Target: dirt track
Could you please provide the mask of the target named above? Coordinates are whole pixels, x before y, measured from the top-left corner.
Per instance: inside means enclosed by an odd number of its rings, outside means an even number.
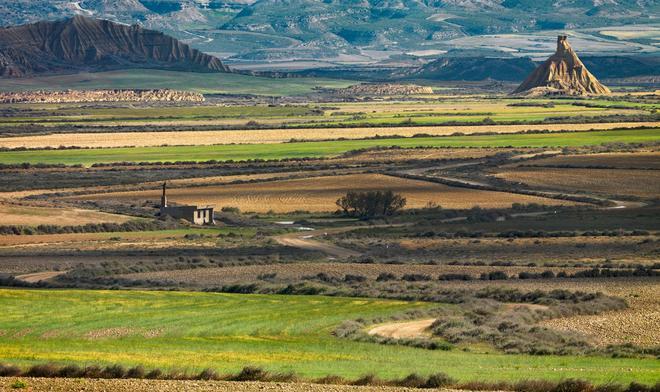
[[[273,237],[277,243],[287,246],[303,249],[320,251],[334,257],[341,258],[358,257],[360,253],[328,243],[321,242],[313,239],[315,237],[323,236],[330,233],[335,234],[355,229],[357,227],[346,227],[346,228],[322,230],[317,230],[286,234]]]
[[[368,335],[377,335],[390,338],[399,339],[405,339],[429,337],[431,335],[429,329],[436,319],[425,319],[423,320],[417,320],[405,322],[387,323],[389,324],[380,325],[373,328],[368,331]]]
[[[21,275],[16,276],[15,278],[22,281],[30,283],[36,283],[40,281],[45,281],[68,272],[66,271],[43,271],[45,272],[40,272]]]

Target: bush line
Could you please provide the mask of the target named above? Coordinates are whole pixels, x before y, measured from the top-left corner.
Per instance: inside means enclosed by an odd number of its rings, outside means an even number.
[[[334,375],[313,379],[302,378],[293,373],[272,373],[259,367],[247,366],[237,373],[231,374],[221,374],[210,367],[197,373],[179,370],[164,371],[158,368],[148,370],[141,366],[127,368],[119,364],[109,365],[102,367],[98,365],[89,365],[82,367],[74,364],[62,365],[48,363],[33,365],[25,370],[10,364],[0,364],[0,377],[78,378],[97,379],[143,379],[166,380],[200,380],[245,382],[249,381],[270,382],[309,382],[317,384],[372,386],[386,386],[429,389],[434,388],[449,388],[474,391],[551,392],[660,392],[660,382],[653,385],[632,382],[626,386],[614,383],[595,385],[588,381],[577,379],[568,379],[560,381],[538,380],[523,380],[516,382],[479,381],[459,382],[446,374],[439,372],[425,377],[414,373],[399,379],[385,380],[373,374],[367,374],[353,380]]]

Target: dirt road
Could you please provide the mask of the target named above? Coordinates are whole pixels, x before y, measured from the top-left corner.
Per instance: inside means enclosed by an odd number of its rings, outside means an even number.
[[[422,320],[418,320],[403,322],[388,323],[374,327],[368,331],[368,335],[377,335],[390,338],[399,339],[408,339],[429,337],[431,336],[430,327],[436,319],[424,319]]]
[[[273,237],[276,242],[282,245],[294,247],[302,249],[319,251],[327,254],[333,258],[343,258],[358,257],[360,253],[328,243],[312,239],[330,234],[335,234],[352,230],[360,227],[345,227],[343,228],[335,228],[331,229],[306,231],[294,233],[290,233]]]
[[[42,271],[44,272],[39,272],[27,274],[19,275],[15,276],[16,279],[19,280],[30,283],[36,283],[40,281],[45,281],[66,273],[68,271]]]

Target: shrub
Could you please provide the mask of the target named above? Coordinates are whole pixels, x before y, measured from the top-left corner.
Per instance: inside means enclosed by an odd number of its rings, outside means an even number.
[[[422,274],[404,274],[401,279],[405,281],[413,282],[422,281],[429,281],[433,279],[430,276]]]
[[[604,384],[596,386],[595,388],[595,392],[622,392],[624,391],[624,387],[620,384],[608,383],[609,384]]]
[[[645,385],[634,382],[631,382],[627,388],[626,388],[625,392],[656,392],[660,390],[660,383],[656,383],[654,387],[649,387]]]
[[[345,379],[339,376],[335,375],[330,375],[314,380],[314,383],[319,384],[340,385],[348,383]]]
[[[355,283],[364,282],[368,279],[364,276],[360,275],[356,275],[346,274],[344,278],[344,282],[349,283]]]
[[[479,276],[481,280],[506,280],[508,279],[508,275],[503,271],[494,271],[492,272],[487,273],[483,273]]]
[[[390,273],[382,273],[380,274],[379,274],[376,280],[377,281],[379,282],[384,281],[389,281],[396,280],[397,278],[394,274]]]
[[[58,372],[58,368],[53,364],[37,364],[29,368],[25,375],[29,377],[42,377],[51,378],[56,376]]]
[[[14,365],[6,364],[0,364],[0,377],[10,377],[17,376],[21,374],[21,369],[18,367]]]
[[[11,388],[14,389],[24,389],[28,386],[26,382],[21,380],[16,380],[11,384]]]
[[[85,367],[83,371],[83,377],[88,378],[102,378],[103,370],[103,369],[96,365],[91,365],[86,367]]]
[[[426,380],[417,374],[413,373],[400,380],[395,380],[394,384],[401,387],[416,388],[420,388],[426,384]]]
[[[590,383],[586,381],[577,379],[568,379],[563,381],[562,381],[554,388],[553,392],[594,392],[594,386]]]
[[[74,364],[72,365],[68,365],[61,368],[60,369],[57,374],[58,377],[69,378],[78,378],[83,376],[84,372],[85,371],[78,366]]]
[[[106,378],[113,379],[123,378],[126,374],[126,369],[121,365],[116,365],[111,365],[104,368],[102,374],[102,378]]]
[[[137,367],[130,368],[126,373],[126,378],[137,379],[141,379],[145,377],[145,371],[143,367],[141,366],[135,366]]]
[[[462,280],[466,281],[471,280],[473,279],[471,275],[467,274],[457,273],[449,273],[447,274],[442,274],[438,276],[438,280],[448,281],[455,280]]]
[[[519,392],[552,392],[556,388],[556,384],[550,381],[542,380],[522,380],[514,385],[514,391]]]
[[[201,380],[219,380],[220,378],[219,374],[214,370],[209,368],[203,370],[197,375],[196,379]]]
[[[145,375],[145,378],[150,379],[159,379],[163,377],[163,371],[157,368],[152,370]]]
[[[449,386],[454,384],[455,380],[446,374],[444,373],[436,373],[429,376],[424,386],[426,388],[440,388]]]
[[[269,377],[269,373],[261,368],[248,366],[242,369],[240,373],[230,378],[231,381],[266,381]]]
[[[298,377],[292,372],[288,372],[290,373],[281,373],[273,374],[268,377],[268,380],[274,382],[287,382],[289,383],[294,382],[298,380]]]
[[[374,386],[383,385],[386,384],[376,376],[373,374],[367,374],[357,379],[351,383],[352,385],[361,386],[366,386],[370,385]]]
[[[382,191],[358,192],[350,191],[344,196],[340,198],[336,201],[336,205],[347,215],[363,218],[372,218],[378,216],[387,216],[395,214],[406,205],[406,199],[402,196],[391,191]]]

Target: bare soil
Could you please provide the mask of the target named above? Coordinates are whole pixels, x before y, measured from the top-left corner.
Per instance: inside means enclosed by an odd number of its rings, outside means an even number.
[[[154,380],[132,379],[61,379],[39,378],[0,378],[0,390],[5,391],[23,390],[33,392],[126,392],[147,391],[170,392],[190,391],[203,392],[350,392],[386,392],[393,391],[410,392],[419,390],[399,387],[367,386],[326,385],[302,383],[254,382],[199,381],[183,380]],[[12,384],[19,380],[23,381],[28,385],[28,389],[12,389]],[[443,392],[459,392],[456,390],[442,389]]]
[[[389,323],[376,326],[367,331],[369,335],[377,335],[390,338],[399,339],[411,339],[429,337],[431,336],[430,327],[436,319],[426,319],[422,320],[418,320],[403,322]]]

